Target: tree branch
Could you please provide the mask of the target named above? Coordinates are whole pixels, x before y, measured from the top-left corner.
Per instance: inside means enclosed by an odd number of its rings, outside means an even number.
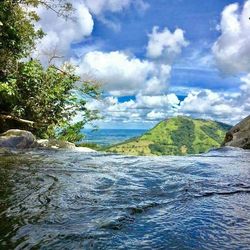
[[[13,120],[23,123],[27,124],[33,127],[35,123],[35,122],[19,118],[9,115],[0,114],[0,118],[1,118],[5,120]]]

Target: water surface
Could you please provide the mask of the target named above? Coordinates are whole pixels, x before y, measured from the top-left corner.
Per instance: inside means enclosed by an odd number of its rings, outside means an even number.
[[[224,149],[197,156],[181,157],[134,157],[96,153],[86,154],[79,152],[60,150],[30,151],[25,153],[20,152],[13,156],[0,156],[0,249],[181,249],[250,249],[250,152],[238,149]]]

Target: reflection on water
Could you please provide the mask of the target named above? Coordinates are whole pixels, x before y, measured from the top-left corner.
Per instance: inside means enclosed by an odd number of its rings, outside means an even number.
[[[152,249],[248,249],[250,244],[250,152],[237,149],[223,149],[198,156],[182,157],[132,157],[98,153],[84,154],[80,152],[66,151],[32,151],[24,153],[20,152],[13,156],[0,156],[0,249]]]

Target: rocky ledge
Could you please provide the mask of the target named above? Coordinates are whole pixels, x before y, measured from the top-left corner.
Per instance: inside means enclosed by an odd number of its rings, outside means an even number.
[[[250,149],[250,115],[248,116],[229,130],[226,134],[225,140],[224,141],[223,146],[226,146],[237,147],[245,149]]]
[[[0,154],[5,154],[3,153],[9,152],[8,149],[21,149],[40,148],[44,148],[65,149],[72,149],[83,152],[94,152],[96,151],[88,148],[80,147],[76,147],[75,144],[65,141],[58,140],[54,139],[47,139],[37,140],[35,136],[30,132],[25,130],[11,129],[0,135]]]
[[[33,148],[38,146],[38,144],[35,137],[32,133],[28,131],[15,129],[11,129],[0,135],[0,147],[5,148],[24,149],[29,148]]]

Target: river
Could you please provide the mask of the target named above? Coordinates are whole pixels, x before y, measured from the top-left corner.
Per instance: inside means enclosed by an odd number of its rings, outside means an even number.
[[[98,153],[85,153],[63,150],[38,150],[22,152],[16,152],[14,156],[0,156],[0,249],[134,249],[249,249],[250,243],[250,152],[238,149],[225,148],[201,155],[182,157],[167,156],[163,157],[137,157]]]

